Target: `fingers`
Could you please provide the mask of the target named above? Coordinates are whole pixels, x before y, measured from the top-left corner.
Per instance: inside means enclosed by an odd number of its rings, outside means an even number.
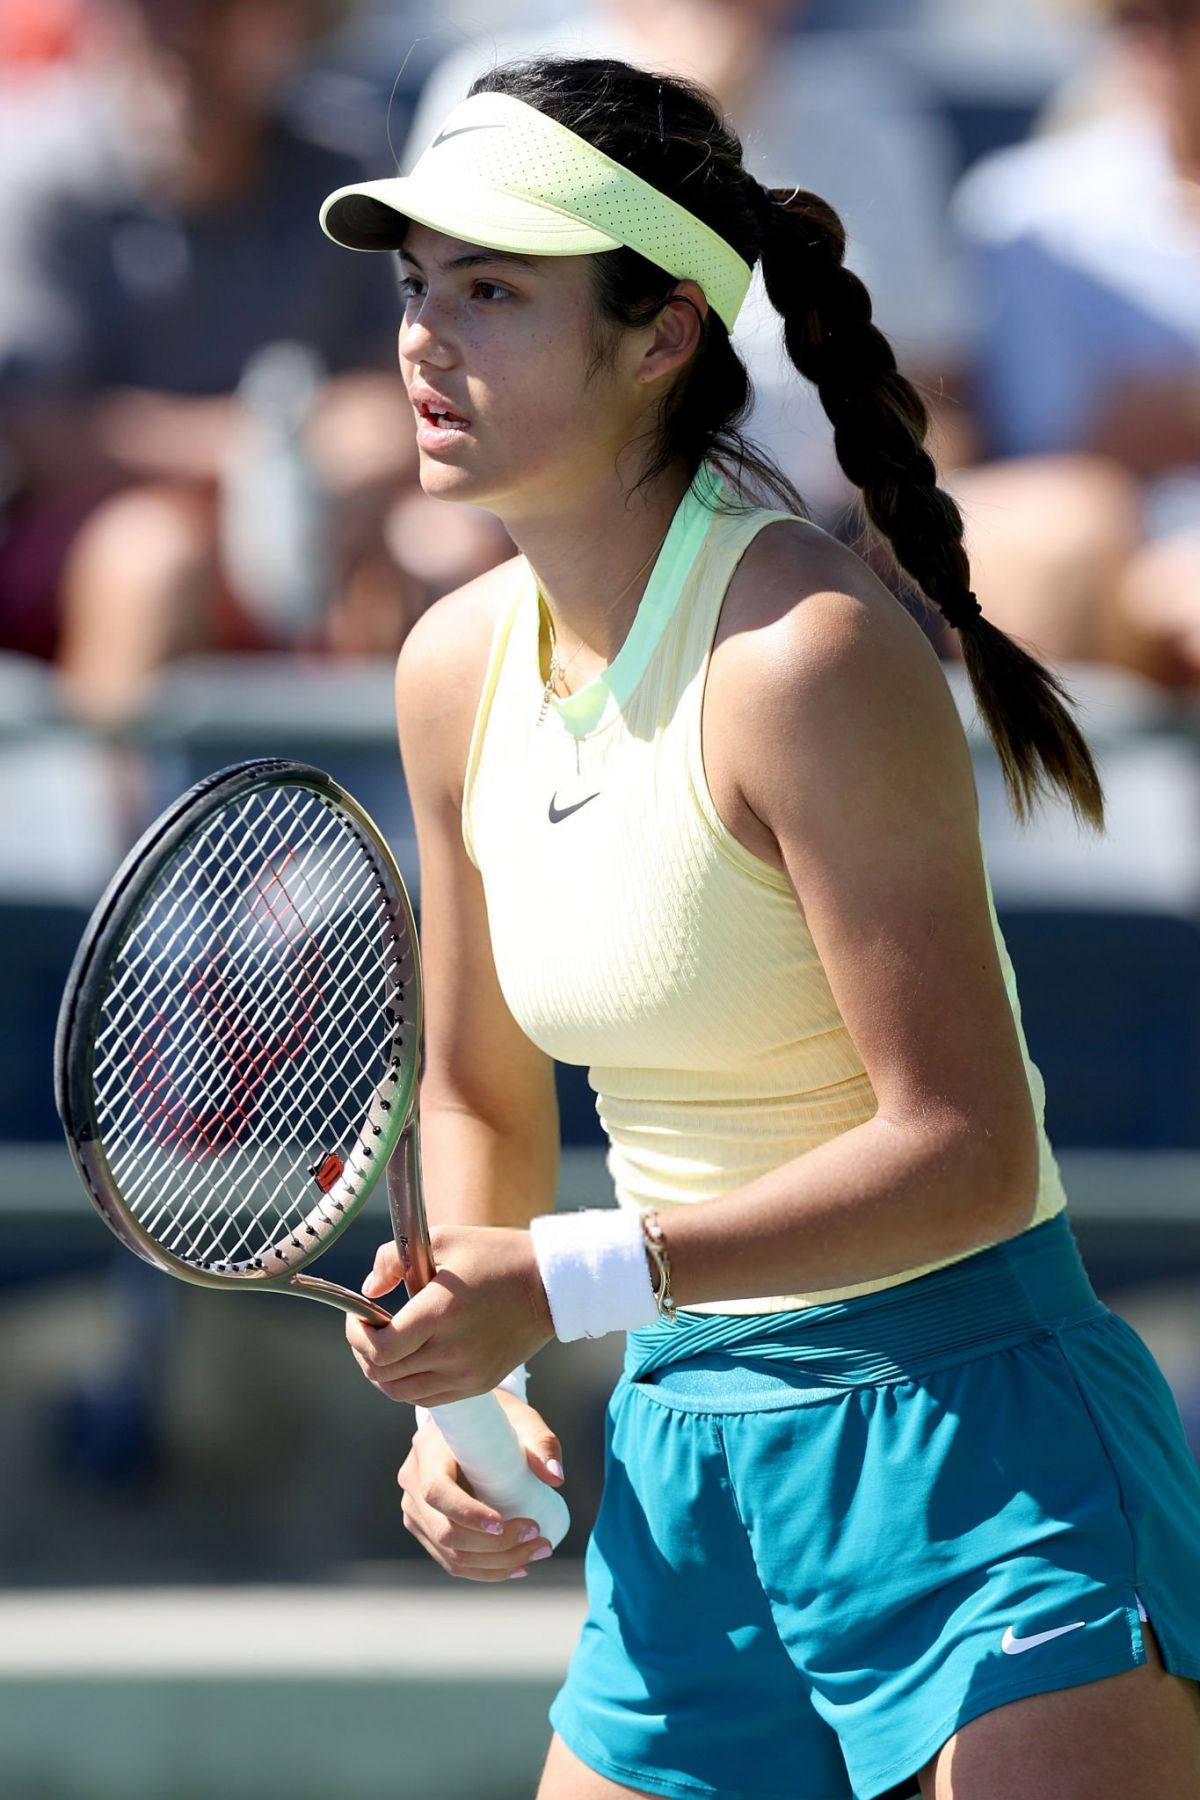
[[[564,1479],[561,1457],[561,1446],[555,1434],[544,1429],[534,1439],[521,1439],[528,1464],[537,1477],[551,1486],[562,1486]]]
[[[446,1519],[429,1508],[417,1497],[406,1494],[402,1507],[405,1526],[432,1558],[448,1573],[459,1578],[487,1581],[508,1579],[524,1574],[531,1560],[543,1560],[551,1555],[551,1546],[531,1520],[519,1520],[506,1523],[502,1533],[490,1538],[486,1534],[452,1527]]]
[[[407,1306],[387,1324],[376,1326],[349,1313],[345,1319],[345,1335],[350,1348],[365,1375],[384,1389],[420,1373],[420,1354],[432,1331],[432,1323],[424,1316]],[[390,1396],[420,1402],[424,1396],[414,1393],[397,1393]]]
[[[363,1282],[361,1290],[368,1298],[376,1299],[392,1291],[403,1282],[403,1267],[398,1249],[393,1240],[388,1240],[378,1247],[372,1269]]]
[[[536,1410],[524,1401],[502,1389],[498,1393],[498,1397],[509,1417],[516,1435],[525,1453],[527,1462],[536,1476],[549,1485],[557,1487],[563,1484],[564,1476],[560,1441]]]
[[[435,1337],[436,1314],[411,1303],[386,1324],[377,1326],[348,1313],[345,1319],[345,1338],[362,1373],[389,1399],[414,1405],[443,1406],[488,1391],[489,1381],[473,1367],[469,1355],[439,1350]]]
[[[415,1445],[396,1478],[404,1493],[403,1514],[406,1529],[447,1573],[458,1578],[488,1581],[523,1578],[530,1562],[549,1558],[553,1549],[529,1518],[502,1520],[496,1511],[468,1494],[457,1482],[458,1469],[443,1448],[440,1455],[432,1440],[422,1455]]]
[[[420,1436],[431,1440],[422,1447],[414,1441],[414,1450],[399,1471],[397,1481],[406,1494],[411,1494],[432,1512],[443,1518],[455,1531],[482,1534],[495,1541],[502,1538],[508,1523],[496,1508],[472,1495],[464,1486],[456,1463],[440,1436],[427,1429]]]
[[[471,1385],[446,1388],[447,1372],[411,1367],[406,1363],[401,1374],[389,1374],[387,1368],[380,1365],[377,1356],[372,1358],[352,1346],[354,1357],[363,1375],[388,1399],[405,1404],[435,1407],[448,1405],[467,1397],[476,1391]]]

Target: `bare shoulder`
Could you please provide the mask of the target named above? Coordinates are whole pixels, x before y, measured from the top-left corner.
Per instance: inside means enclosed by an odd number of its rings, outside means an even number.
[[[510,558],[436,601],[417,621],[405,640],[397,664],[395,686],[397,721],[405,766],[412,778],[418,765],[433,765],[443,777],[461,787],[472,729],[487,666],[488,655],[499,613],[511,596],[519,557]]]
[[[870,716],[889,723],[888,729],[910,743],[914,755],[948,752],[960,775],[970,778],[970,757],[958,712],[936,652],[915,620],[853,550],[803,522],[782,521],[763,529],[748,549],[731,581],[714,650],[712,675],[730,700],[754,692],[767,729],[802,734],[810,751],[829,738],[836,747],[848,735],[863,734]]]
[[[512,595],[515,572],[521,558],[513,556],[435,601],[419,618],[406,638],[397,665],[397,680],[411,706],[433,703],[440,708],[447,693],[459,695],[472,686],[472,677],[477,674],[481,683],[498,614],[506,599]],[[479,689],[477,685],[469,709],[473,712]]]
[[[778,521],[764,528],[751,543],[731,580],[717,644],[728,644],[761,675],[774,671],[778,680],[812,682],[836,668],[844,680],[862,677],[881,666],[895,666],[899,676],[925,676],[930,688],[949,693],[935,652],[917,623],[855,552],[818,528],[800,521]]]
[[[748,847],[780,866],[774,823],[785,800],[790,813],[809,796],[814,804],[836,804],[854,795],[853,813],[863,818],[874,795],[893,810],[927,805],[933,791],[973,830],[976,812],[973,770],[965,733],[937,654],[915,620],[853,551],[809,524],[784,520],[764,528],[752,542],[729,585],[710,668],[704,718],[706,766],[718,811]]]

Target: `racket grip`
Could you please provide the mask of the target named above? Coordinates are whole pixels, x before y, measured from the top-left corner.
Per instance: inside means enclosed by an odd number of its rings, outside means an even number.
[[[533,1519],[552,1546],[557,1546],[567,1531],[571,1517],[561,1494],[534,1475],[504,1409],[492,1394],[485,1394],[429,1410],[476,1496],[495,1508],[504,1518],[525,1517]]]

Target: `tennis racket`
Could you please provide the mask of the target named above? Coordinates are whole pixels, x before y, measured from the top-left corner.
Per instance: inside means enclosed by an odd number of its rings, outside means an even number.
[[[403,881],[386,842],[364,810],[329,776],[300,762],[259,758],[201,780],[160,816],[127,857],[96,908],[72,966],[59,1017],[55,1049],[56,1102],[76,1168],[100,1215],[127,1247],[162,1270],[203,1287],[298,1294],[382,1325],[392,1315],[365,1296],[304,1272],[358,1214],[385,1170],[392,1225],[409,1297],[433,1277],[422,1189],[417,1111],[422,992],[415,923]],[[504,1516],[530,1516],[553,1545],[570,1523],[564,1500],[532,1473],[503,1409],[491,1394],[432,1409],[434,1418],[474,1492]]]

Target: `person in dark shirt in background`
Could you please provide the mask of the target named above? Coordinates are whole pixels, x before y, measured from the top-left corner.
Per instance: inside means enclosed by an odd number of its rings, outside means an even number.
[[[295,643],[346,651],[394,651],[425,596],[388,547],[388,515],[416,466],[411,430],[391,372],[398,309],[393,275],[374,258],[343,258],[311,228],[318,197],[361,172],[342,148],[319,142],[287,116],[288,83],[312,44],[336,19],[332,0],[106,0],[97,8],[102,40],[77,118],[56,132],[44,165],[27,145],[7,234],[16,251],[0,297],[0,428],[12,492],[0,532],[0,646],[57,658],[68,700],[83,716],[106,723],[124,719],[143,699],[147,677],[172,656],[192,649],[280,647]],[[478,551],[468,521],[464,568]],[[496,546],[481,532],[485,565]]]

